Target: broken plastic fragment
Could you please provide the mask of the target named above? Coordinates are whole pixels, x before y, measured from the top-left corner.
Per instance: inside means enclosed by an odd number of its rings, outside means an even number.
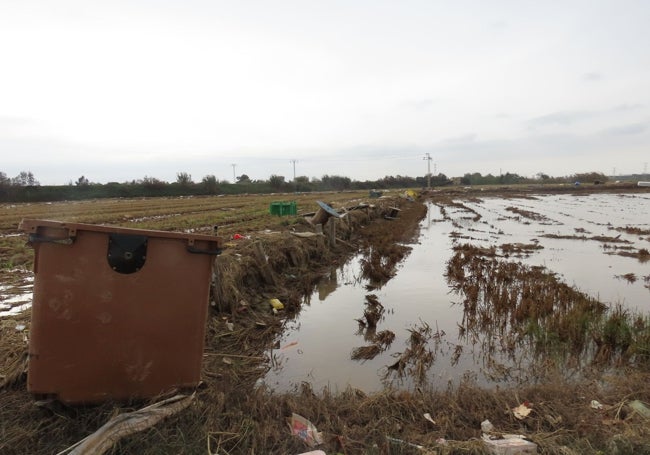
[[[426,413],[423,415],[425,419],[429,421],[433,424],[436,425],[436,424],[435,420],[431,417],[430,413]]]
[[[494,429],[494,425],[487,419],[482,422],[481,423],[481,429],[483,433],[489,433],[493,431]]]
[[[292,341],[280,348],[280,350],[285,350],[291,347],[298,345],[298,341]]]
[[[599,402],[596,400],[592,400],[590,403],[590,407],[593,409],[603,409],[603,405]]]
[[[300,415],[293,413],[289,421],[290,430],[292,434],[300,438],[310,447],[314,447],[322,443],[322,435],[310,421]]]
[[[642,416],[646,418],[650,418],[650,408],[647,407],[644,403],[639,400],[634,400],[629,403],[629,406],[636,412]]]
[[[420,444],[415,444],[404,440],[388,436],[386,436],[386,439],[390,442],[398,444],[416,448],[421,450],[425,449],[424,446],[418,445]]]
[[[522,435],[512,435],[504,435],[504,439],[492,439],[486,435],[483,436],[483,441],[489,449],[492,454],[499,455],[510,455],[537,454],[537,445],[534,443],[525,439]]]
[[[281,310],[284,309],[284,305],[283,304],[280,300],[276,298],[273,298],[269,300],[269,302],[273,309],[277,310]]]
[[[532,409],[532,408],[529,407],[527,402],[525,402],[512,409],[514,416],[519,419],[522,420],[529,415]]]

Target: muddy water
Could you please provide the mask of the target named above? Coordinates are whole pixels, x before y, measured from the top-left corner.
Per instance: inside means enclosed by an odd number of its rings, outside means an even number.
[[[412,332],[428,326],[427,347],[433,355],[430,362],[415,366],[412,370],[425,371],[427,385],[440,388],[469,375],[483,385],[501,382],[524,382],[535,379],[535,372],[525,348],[518,349],[516,355],[493,353],[488,356],[484,349],[489,338],[498,336],[488,331],[470,339],[458,330],[464,315],[459,296],[451,291],[445,277],[446,265],[456,244],[470,243],[485,247],[521,243],[543,247],[528,254],[511,254],[507,260],[545,267],[565,282],[609,305],[621,304],[633,311],[650,314],[650,262],[614,253],[635,253],[641,249],[650,249],[650,233],[626,233],[626,227],[650,232],[650,194],[634,195],[554,195],[515,199],[483,198],[464,203],[464,207],[440,207],[430,203],[428,214],[421,224],[421,234],[411,253],[403,262],[397,275],[379,290],[367,291],[360,275],[359,258],[355,258],[339,270],[334,270],[324,279],[321,287],[308,299],[297,319],[288,322],[275,350],[270,352],[273,367],[263,381],[274,390],[290,390],[305,381],[317,389],[328,387],[336,391],[350,386],[366,391],[375,391],[387,386],[409,388],[417,384],[413,374],[399,375],[389,368],[409,347]],[[351,360],[352,349],[369,345],[368,332],[361,329],[356,319],[362,318],[366,295],[373,293],[385,308],[376,331],[390,330],[396,337],[386,350],[370,360]],[[636,280],[624,279],[623,275],[634,276]]]

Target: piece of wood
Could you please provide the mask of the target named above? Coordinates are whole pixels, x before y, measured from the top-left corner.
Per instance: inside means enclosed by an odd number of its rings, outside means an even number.
[[[291,232],[291,234],[297,237],[304,238],[308,238],[319,237],[323,235],[322,232],[322,226],[318,224],[317,228],[320,227],[320,232]]]
[[[310,221],[311,225],[325,224],[330,217],[341,218],[341,215],[329,205],[321,201],[316,201],[319,206],[318,210],[315,214]]]
[[[70,455],[100,455],[109,450],[121,438],[147,429],[156,424],[163,419],[179,412],[189,406],[196,394],[192,394],[192,396],[178,395],[146,407],[139,410],[118,415],[112,418],[97,431],[76,444],[60,453],[65,453],[71,450]]]
[[[322,225],[327,221],[330,216],[324,209],[320,208],[319,209],[315,214],[309,222],[313,225]]]
[[[328,221],[328,243],[330,248],[332,248],[336,247],[336,229],[337,219],[333,218]]]

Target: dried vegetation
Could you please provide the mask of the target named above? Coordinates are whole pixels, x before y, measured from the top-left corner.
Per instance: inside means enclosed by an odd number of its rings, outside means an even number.
[[[378,288],[390,278],[409,247],[397,245],[413,236],[424,213],[424,204],[399,200],[401,211],[399,220],[384,220],[381,202],[376,210],[350,212],[339,230],[342,242],[331,248],[323,236],[298,237],[291,233],[309,230],[300,219],[272,219],[259,208],[227,206],[235,210],[216,208],[213,200],[205,200],[205,210],[193,209],[205,221],[200,231],[219,223],[221,235],[255,233],[254,238],[233,241],[217,262],[206,341],[201,384],[192,406],[147,431],[118,441],[110,453],[117,454],[288,454],[308,451],[303,442],[289,435],[285,418],[295,411],[312,421],[324,435],[323,449],[326,453],[365,454],[453,453],[474,454],[488,453],[480,438],[481,421],[489,419],[500,432],[524,434],[546,454],[650,453],[650,427],[647,420],[630,406],[633,399],[650,403],[649,375],[650,339],[648,318],[630,314],[622,309],[607,311],[601,304],[558,282],[549,272],[503,261],[495,249],[460,245],[448,265],[447,278],[460,297],[467,316],[459,330],[465,337],[474,337],[487,352],[510,352],[523,343],[533,348],[533,353],[548,360],[544,365],[569,365],[568,358],[557,353],[588,353],[593,363],[616,365],[624,374],[601,375],[568,382],[549,369],[542,383],[492,390],[480,387],[470,376],[446,390],[430,390],[422,385],[409,392],[388,389],[371,395],[352,388],[343,391],[313,390],[305,384],[293,393],[278,394],[256,385],[259,378],[274,365],[273,344],[285,321],[283,315],[274,315],[267,301],[271,296],[283,300],[286,314],[300,311],[300,303],[332,265],[339,264],[356,249],[366,253],[363,272]],[[25,390],[25,362],[30,312],[0,319],[0,380],[0,453],[58,453],[93,432],[114,415],[147,405],[145,401],[69,407],[55,401],[36,401]],[[387,370],[385,374],[423,376],[435,359],[436,346],[446,334],[422,322],[411,327],[407,348]],[[389,330],[376,331],[384,308],[375,295],[367,295],[360,333],[369,344],[353,351],[352,356],[362,361],[391,345],[395,335]],[[111,217],[101,222],[147,218],[155,228],[178,226],[182,217],[164,217],[170,210],[147,210],[147,203],[125,214],[126,201],[116,201]],[[12,254],[19,254],[19,263],[29,266],[28,254],[12,245],[1,253],[4,265]],[[533,412],[521,421],[510,409],[527,400]],[[442,208],[459,209],[448,195],[433,195]],[[504,254],[523,254],[534,246],[501,247]],[[264,273],[255,242],[261,245],[270,273]],[[79,211],[73,220],[99,222]],[[169,205],[180,212],[184,204],[169,199]],[[180,223],[194,230],[197,220]],[[215,209],[227,215],[214,221]],[[590,399],[603,404],[600,408],[590,407]],[[433,422],[422,415],[431,414]]]

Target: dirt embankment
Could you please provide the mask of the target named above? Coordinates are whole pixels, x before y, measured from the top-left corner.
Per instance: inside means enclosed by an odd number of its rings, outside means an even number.
[[[569,384],[559,380],[516,390],[483,390],[469,379],[446,391],[388,391],[369,395],[353,388],[340,393],[315,391],[306,385],[293,394],[276,394],[255,385],[274,361],[265,354],[283,328],[284,321],[299,311],[303,296],[311,292],[325,271],[360,251],[365,254],[363,273],[379,286],[395,273],[395,266],[409,251],[402,243],[413,238],[427,207],[420,201],[401,199],[379,200],[375,207],[350,211],[338,226],[335,246],[329,242],[327,224],[322,235],[311,235],[315,229],[305,221],[278,232],[242,232],[244,239],[232,240],[217,261],[204,355],[203,380],[192,406],[148,430],[116,442],[109,454],[137,454],[183,453],[192,454],[297,454],[309,450],[301,440],[289,434],[286,418],[293,413],[301,414],[323,431],[324,441],[320,448],[327,453],[357,454],[412,453],[437,453],[488,453],[480,440],[481,422],[488,418],[499,432],[525,434],[545,453],[571,454],[594,453],[650,453],[650,426],[626,405],[632,395],[648,400],[647,372],[635,372],[623,377],[609,377],[598,381]],[[148,402],[110,403],[94,406],[68,407],[56,402],[37,403],[25,390],[25,375],[15,373],[25,355],[25,343],[14,324],[28,322],[28,314],[3,322],[0,354],[7,360],[1,373],[9,378],[9,364],[14,366],[10,382],[0,389],[0,452],[12,454],[37,453],[58,453],[95,431],[113,415],[142,407]],[[509,410],[527,400],[534,411],[521,421]],[[269,298],[279,298],[286,307],[276,315],[269,304]],[[588,407],[592,399],[604,404],[599,410]],[[387,220],[394,206],[400,209],[398,217]],[[427,196],[449,201],[448,194]],[[425,412],[435,421],[424,419]]]
[[[373,250],[366,273],[378,285],[391,278],[399,261],[408,253],[409,248],[395,242],[406,242],[417,233],[418,222],[426,213],[426,207],[420,202],[400,198],[378,199],[367,205],[347,207],[347,213],[340,220],[333,217],[323,225],[322,234],[304,219],[282,230],[242,232],[237,240],[228,241],[225,250],[216,260],[204,356],[203,381],[194,404],[180,416],[158,426],[156,430],[125,439],[114,448],[113,453],[204,453],[206,441],[226,426],[232,434],[231,425],[240,426],[241,422],[231,423],[227,417],[231,412],[245,420],[250,420],[260,406],[249,401],[266,393],[254,390],[255,384],[269,366],[265,353],[282,329],[284,320],[299,312],[302,298],[311,292],[327,270],[339,264],[356,252]],[[67,407],[55,401],[37,402],[24,390],[30,311],[2,320],[0,394],[2,421],[0,444],[0,453],[57,453],[92,433],[115,413],[134,409],[147,403],[110,403],[86,407]],[[265,428],[241,437],[254,437],[243,444],[236,436],[222,453],[248,453],[250,449],[264,453],[285,453],[284,449],[273,449],[268,443],[266,434],[272,431],[288,453],[298,451],[302,444],[286,436],[284,416],[269,426],[267,419],[278,412],[285,414],[284,404],[256,422]],[[284,302],[284,310],[274,315],[269,304],[270,297]],[[341,204],[333,204],[341,213],[346,212]],[[282,399],[266,397],[273,402],[282,403]],[[335,234],[328,227],[334,223],[336,227]],[[18,332],[16,326],[27,326]]]

